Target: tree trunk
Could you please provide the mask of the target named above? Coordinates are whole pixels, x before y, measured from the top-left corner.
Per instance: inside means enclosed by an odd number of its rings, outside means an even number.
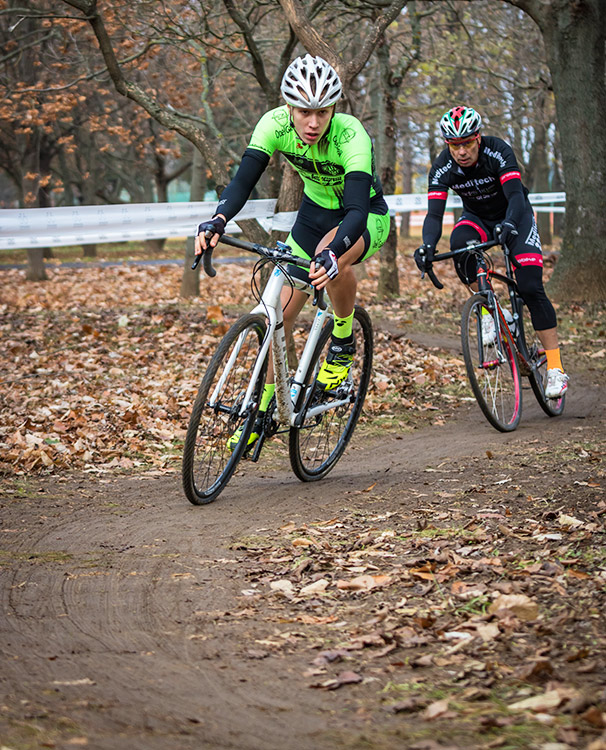
[[[183,297],[195,297],[199,295],[200,285],[200,265],[194,270],[190,269],[194,259],[194,227],[192,227],[192,234],[188,236],[186,241],[184,269],[181,282],[180,295]],[[190,190],[190,200],[193,202],[203,201],[207,187],[206,170],[202,155],[198,149],[194,149],[193,153],[192,174]]]
[[[27,252],[28,264],[26,274],[26,280],[31,281],[44,281],[48,279],[48,277],[45,271],[44,258],[44,248],[28,248]]]
[[[279,193],[276,204],[275,212],[289,212],[298,210],[303,196],[303,182],[300,176],[285,160],[282,165],[282,176]],[[287,358],[290,367],[294,369],[298,360],[294,338],[291,334],[287,341]],[[270,244],[274,245],[278,240],[285,241],[289,232],[272,231],[270,237]],[[265,284],[273,267],[268,264],[261,271],[261,283]]]
[[[545,125],[545,95],[540,95],[535,100],[533,129],[535,137],[528,162],[526,184],[531,192],[546,192],[550,191],[549,176],[549,168],[547,150],[547,135]],[[536,211],[536,218],[539,234],[544,245],[552,245],[552,238],[550,212]]]
[[[549,0],[515,0],[513,4],[518,5],[531,14],[542,31],[554,90],[566,190],[566,208],[565,225],[560,258],[556,266],[551,284],[560,297],[585,301],[603,301],[606,297],[606,213],[604,199],[606,192],[606,137],[604,131],[604,113],[606,109],[605,51],[606,45],[606,3],[602,0]]]
[[[395,106],[402,78],[393,74],[389,58],[389,47],[383,37],[377,48],[377,52],[381,74],[380,76],[382,92],[383,115],[381,119],[384,125],[381,141],[382,140],[380,172],[382,185],[385,194],[390,195],[395,193],[396,135]],[[381,260],[377,293],[379,299],[386,299],[398,297],[400,292],[397,262],[397,235],[394,218],[392,215],[390,230],[386,241],[379,252]]]
[[[412,178],[413,180],[413,150],[409,145],[411,138],[408,120],[404,120],[402,129],[405,134],[405,143],[404,154],[401,165],[402,169],[402,190],[405,195],[412,193],[413,185]],[[401,239],[410,239],[411,212],[403,212],[401,215],[400,230],[399,235]]]
[[[40,198],[44,199],[44,194],[40,187],[41,154],[43,135],[36,129],[30,136],[28,147],[28,152],[24,160],[24,204],[26,208],[39,207]],[[47,248],[31,248],[27,250],[28,266],[25,277],[29,281],[43,281],[48,279],[44,265],[44,258]]]
[[[153,255],[161,253],[164,248],[166,238],[152,238],[144,241],[144,246],[146,253]]]

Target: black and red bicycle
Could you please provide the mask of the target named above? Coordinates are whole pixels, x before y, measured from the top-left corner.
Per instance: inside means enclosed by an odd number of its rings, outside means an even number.
[[[501,244],[496,238],[483,242],[471,243],[461,248],[434,255],[432,263],[452,258],[463,253],[473,253],[476,261],[478,290],[466,301],[462,311],[461,328],[461,344],[468,377],[475,397],[483,413],[491,425],[503,433],[515,430],[519,423],[522,411],[522,377],[527,377],[533,392],[543,411],[551,417],[561,415],[565,404],[565,395],[555,399],[545,397],[547,365],[545,352],[532,326],[528,309],[519,292],[513,272],[515,262],[506,245],[502,245],[505,264],[505,274],[495,270],[487,250]],[[431,267],[426,271],[433,284],[440,290],[443,286]],[[500,298],[509,299],[510,309],[501,305]]]

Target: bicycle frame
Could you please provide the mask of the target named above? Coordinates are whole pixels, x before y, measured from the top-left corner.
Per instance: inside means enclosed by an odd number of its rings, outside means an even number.
[[[434,261],[445,260],[467,252],[476,253],[478,291],[473,293],[486,295],[490,301],[494,300],[496,311],[503,323],[509,331],[515,344],[522,373],[526,375],[531,371],[536,370],[542,365],[542,359],[538,362],[532,362],[526,341],[520,313],[519,294],[513,272],[513,263],[509,250],[506,245],[501,245],[503,252],[506,270],[505,274],[488,267],[484,253],[488,249],[501,244],[496,240],[490,240],[480,243],[470,243],[467,247],[436,255]],[[493,278],[505,284],[507,288],[512,310],[512,316],[517,328],[515,335],[511,330],[510,325],[505,317],[497,294],[492,285]],[[443,287],[432,272],[427,272],[434,284],[439,288]],[[496,325],[496,333],[500,340],[501,336],[500,327]]]
[[[305,404],[300,404],[300,409],[296,409],[307,372],[323,327],[332,314],[322,294],[318,295],[311,283],[295,276],[287,276],[280,265],[276,265],[265,286],[258,304],[251,310],[251,314],[260,314],[266,317],[268,322],[266,334],[254,366],[250,381],[243,399],[240,411],[242,417],[250,407],[257,382],[272,344],[277,422],[283,425],[300,426],[304,412],[308,418],[347,403],[349,398],[334,399],[304,410]],[[294,288],[314,296],[314,303],[318,307],[293,379],[288,374],[287,350],[281,301],[281,292],[288,279]],[[263,247],[225,237],[223,241],[227,244],[260,254],[271,259],[272,255],[260,251]],[[294,256],[285,250],[278,259],[309,268],[310,261]],[[212,407],[215,403],[225,381],[223,377],[214,390],[210,401]],[[233,364],[237,354],[236,346],[229,364]]]

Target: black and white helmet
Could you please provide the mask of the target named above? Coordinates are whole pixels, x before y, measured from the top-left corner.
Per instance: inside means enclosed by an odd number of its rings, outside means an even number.
[[[305,57],[298,57],[289,65],[283,77],[281,85],[281,93],[286,102],[295,107],[310,109],[318,109],[331,106],[342,96],[342,87],[340,79],[334,68],[321,57],[306,54]]]

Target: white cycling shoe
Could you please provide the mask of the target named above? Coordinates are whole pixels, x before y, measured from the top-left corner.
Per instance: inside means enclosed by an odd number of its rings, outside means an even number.
[[[558,399],[564,395],[568,388],[569,376],[561,370],[556,368],[552,368],[547,371],[547,378],[545,388],[545,397],[551,399]]]
[[[482,314],[482,341],[485,346],[491,345],[495,342],[496,338],[496,331],[493,317],[489,314]]]

